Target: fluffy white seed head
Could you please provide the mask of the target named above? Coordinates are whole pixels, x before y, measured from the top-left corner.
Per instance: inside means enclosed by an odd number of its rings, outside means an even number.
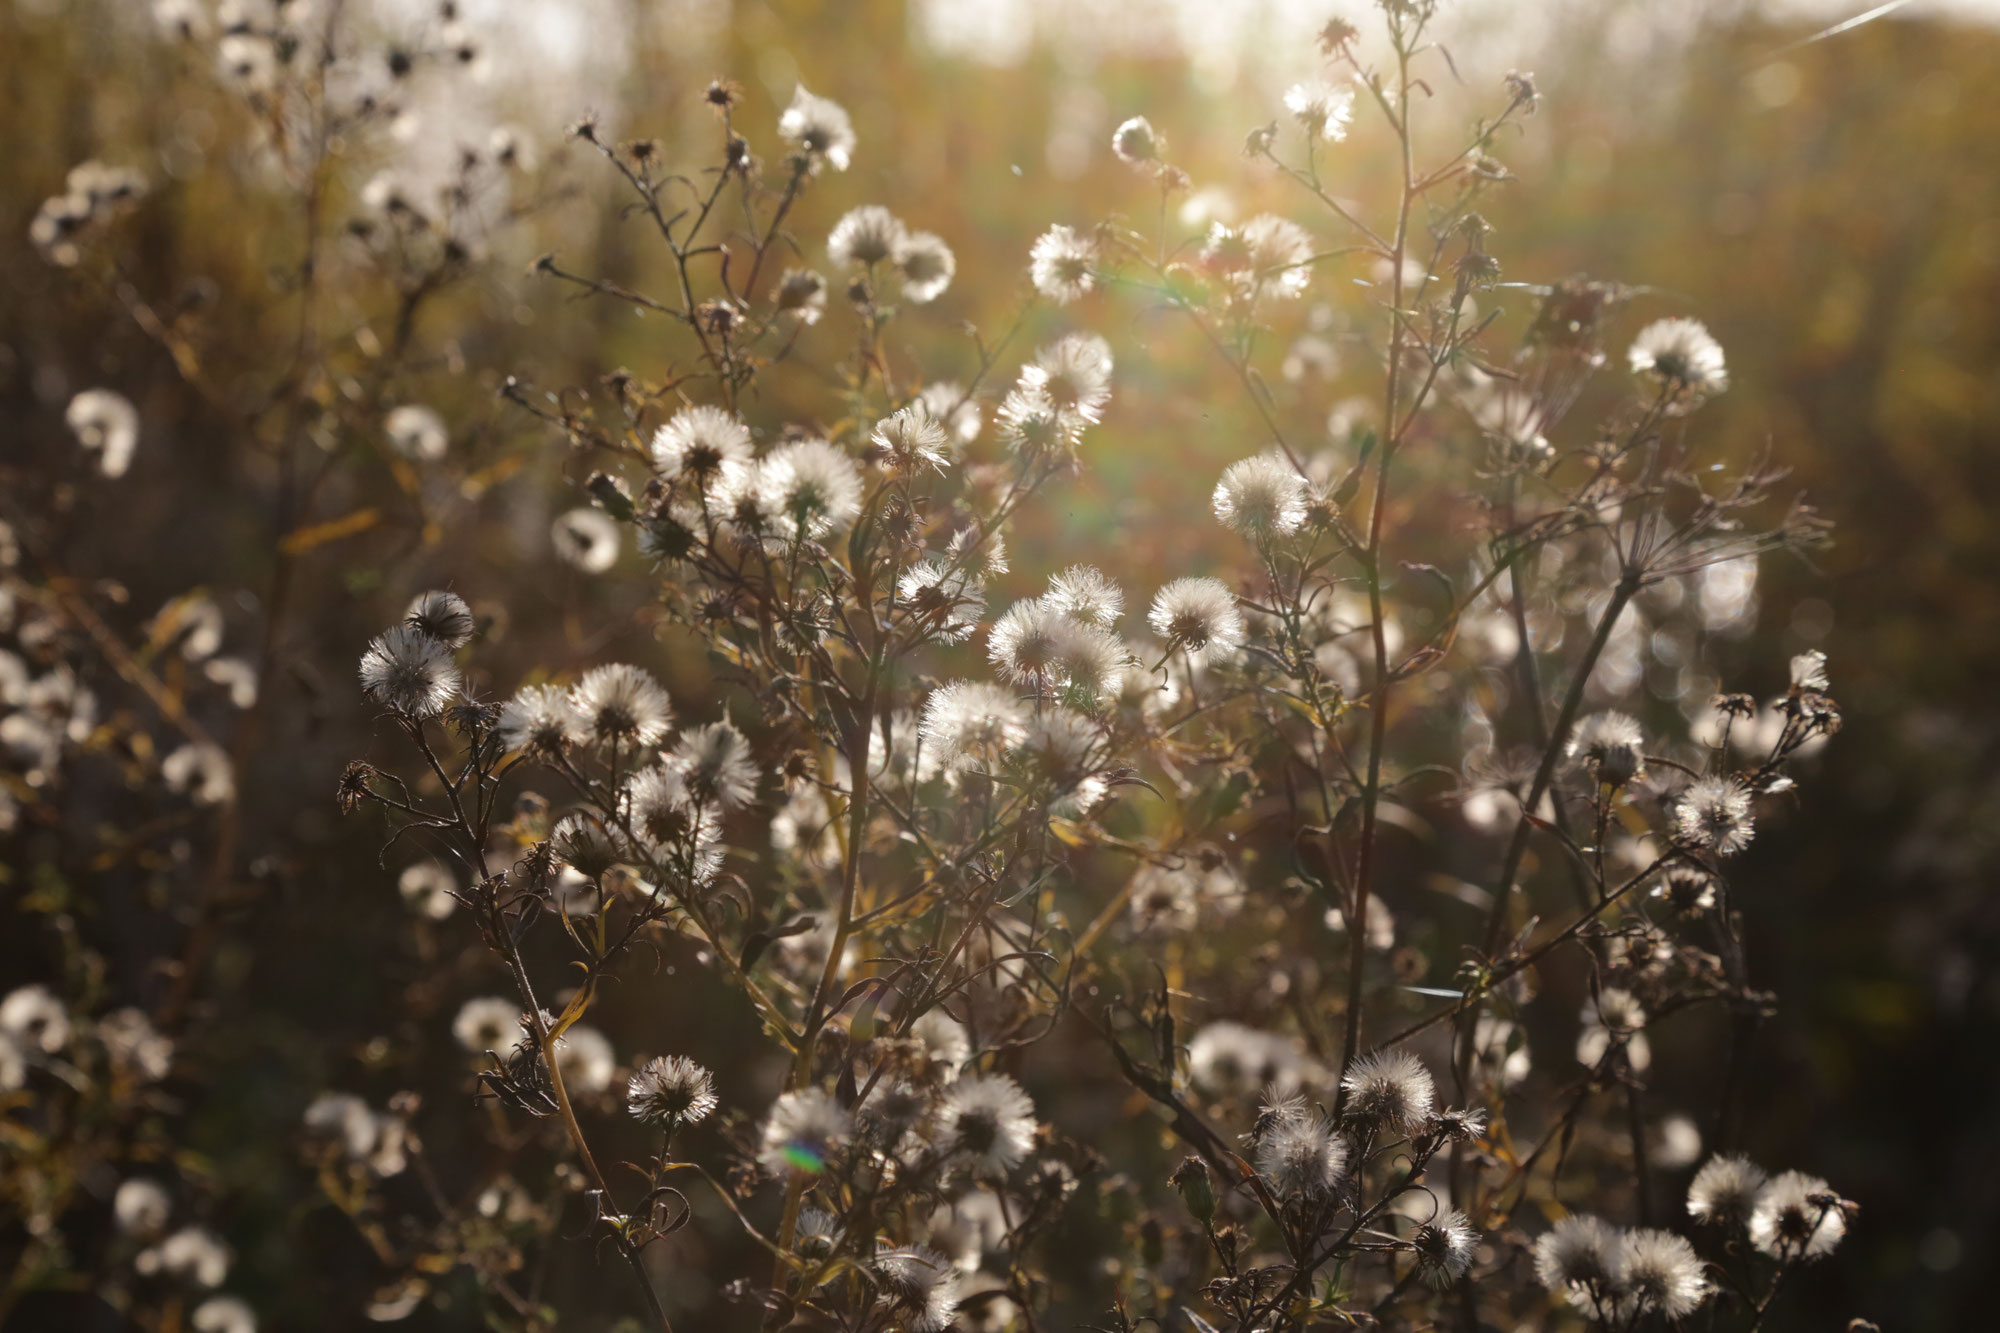
[[[392,448],[404,458],[423,461],[435,461],[445,456],[449,446],[449,437],[443,418],[432,409],[424,405],[406,404],[389,410],[384,419],[384,432]]]
[[[708,482],[728,464],[748,462],[753,457],[750,431],[737,417],[721,408],[700,403],[680,409],[654,433],[649,450],[654,470],[668,481],[687,474],[699,484]]]
[[[1025,738],[1028,715],[1025,705],[1014,692],[985,682],[956,681],[937,688],[926,700],[919,726],[922,742],[945,770],[990,769]]]
[[[892,470],[908,474],[928,468],[939,471],[944,469],[952,453],[951,441],[944,428],[920,400],[900,409],[877,424],[869,440],[876,459]]]
[[[1095,286],[1096,248],[1088,237],[1065,225],[1053,225],[1037,239],[1030,252],[1030,277],[1035,288],[1044,297],[1058,304],[1066,304],[1088,293]]]
[[[1596,1069],[1614,1049],[1620,1049],[1634,1072],[1644,1072],[1650,1065],[1650,1048],[1644,1031],[1649,1017],[1635,995],[1623,988],[1606,986],[1585,1002],[1582,1013],[1582,1025],[1577,1044],[1577,1061],[1588,1068]]]
[[[1114,153],[1120,160],[1133,167],[1143,167],[1160,159],[1165,150],[1165,143],[1146,117],[1134,116],[1124,121],[1114,130],[1111,143]]]
[[[850,1139],[853,1120],[828,1091],[815,1087],[781,1094],[770,1110],[763,1129],[760,1160],[769,1169],[781,1173],[794,1169],[812,1175],[824,1170],[828,1160]]]
[[[822,162],[837,171],[848,170],[857,139],[850,117],[844,108],[831,100],[811,94],[801,83],[778,121],[779,135],[796,144],[808,160],[811,170],[816,172]]]
[[[472,638],[476,628],[476,621],[469,607],[461,597],[449,591],[435,590],[420,594],[410,604],[405,613],[404,623],[454,649],[462,646]]]
[[[585,736],[601,746],[617,745],[628,751],[651,747],[664,735],[671,720],[671,706],[665,691],[642,669],[626,664],[608,664],[591,669],[573,687],[570,700],[580,718]]]
[[[1706,777],[1697,780],[1684,790],[1675,804],[1676,830],[1685,842],[1726,857],[1742,851],[1755,836],[1751,793],[1745,785],[1733,777]]]
[[[1727,390],[1728,378],[1723,349],[1701,322],[1686,318],[1669,318],[1656,321],[1643,328],[1629,348],[1628,359],[1634,373],[1658,382],[1668,412],[1676,414],[1690,410],[1706,398]]]
[[[1301,1099],[1284,1100],[1266,1110],[1267,1122],[1257,1143],[1256,1166],[1275,1194],[1319,1199],[1335,1189],[1347,1162],[1347,1148],[1330,1119],[1321,1112],[1305,1105]]]
[[[1148,622],[1153,630],[1173,651],[1184,652],[1195,662],[1213,661],[1233,654],[1244,642],[1243,622],[1234,597],[1226,585],[1210,577],[1193,577],[1175,580],[1159,590],[1150,609]]]
[[[627,1082],[627,1109],[632,1116],[646,1123],[661,1126],[695,1125],[706,1118],[718,1104],[712,1076],[706,1068],[684,1056],[674,1055],[655,1058],[639,1068]]]
[[[951,1326],[962,1293],[959,1269],[944,1255],[925,1247],[903,1247],[883,1250],[876,1255],[870,1268],[877,1282],[880,1302],[895,1314],[896,1326],[913,1333],[942,1333]]]
[[[1618,1260],[1618,1284],[1621,1308],[1631,1314],[1656,1313],[1670,1320],[1681,1320],[1705,1302],[1711,1290],[1702,1261],[1687,1240],[1671,1232],[1655,1229],[1637,1229],[1622,1236]]]
[[[704,802],[713,802],[725,809],[738,809],[754,800],[761,773],[754,761],[748,739],[727,720],[685,730],[678,739],[668,759],[685,777],[692,792]]]
[[[1535,1273],[1544,1286],[1586,1311],[1609,1313],[1609,1297],[1617,1285],[1621,1243],[1620,1233],[1595,1215],[1573,1214],[1560,1220],[1537,1240],[1534,1251]]]
[[[1346,138],[1353,115],[1354,95],[1351,89],[1337,87],[1321,79],[1312,79],[1292,85],[1283,97],[1286,108],[1310,139],[1338,141]]]
[[[839,219],[829,236],[827,245],[829,258],[836,267],[870,267],[893,261],[907,238],[904,224],[887,209],[878,205],[864,205],[851,210]]]
[[[780,528],[788,535],[818,541],[849,526],[859,512],[862,499],[862,481],[858,468],[845,453],[822,439],[812,438],[782,443],[763,460],[758,478],[774,511],[780,516]]]
[[[559,516],[551,526],[551,542],[558,559],[584,573],[594,574],[606,572],[617,562],[620,546],[619,526],[611,516],[594,507],[582,506],[570,510]]]
[[[1280,461],[1260,455],[1232,464],[1222,475],[1213,492],[1212,505],[1216,518],[1232,530],[1254,539],[1282,536],[1296,531],[1305,521],[1308,495],[1306,480]]]
[[[941,237],[926,231],[913,231],[905,235],[892,258],[902,278],[902,293],[905,299],[915,304],[926,304],[934,300],[948,288],[955,274],[956,267],[954,254]]]
[[[532,685],[521,688],[502,708],[496,728],[497,735],[509,752],[528,752],[544,758],[558,757],[568,746],[584,744],[589,738],[589,725],[568,690],[548,685]]]
[[[1432,1221],[1418,1225],[1412,1236],[1411,1243],[1420,1279],[1433,1290],[1443,1290],[1465,1274],[1474,1258],[1478,1237],[1465,1213],[1451,1209]]]
[[[1748,1230],[1751,1241],[1761,1252],[1784,1261],[1815,1260],[1833,1252],[1845,1235],[1846,1218],[1826,1180],[1790,1170],[1768,1181],[1760,1192],[1749,1217]]]
[[[1638,722],[1623,713],[1609,711],[1590,715],[1575,727],[1567,747],[1569,756],[1587,768],[1599,782],[1615,787],[1624,786],[1644,774],[1644,736]]]
[[[1078,621],[1108,629],[1116,622],[1123,610],[1123,591],[1096,567],[1080,564],[1071,566],[1052,577],[1044,602],[1062,614]]]
[[[132,403],[122,395],[110,389],[93,387],[73,396],[65,412],[65,422],[82,449],[93,456],[99,473],[108,478],[121,477],[128,469],[139,438],[140,417]]]
[[[1764,1170],[1746,1157],[1739,1155],[1718,1155],[1704,1164],[1690,1183],[1687,1199],[1688,1212],[1699,1223],[1725,1225],[1746,1225],[1768,1178]]]
[[[1346,1110],[1351,1117],[1377,1126],[1383,1132],[1414,1136],[1429,1126],[1435,1107],[1435,1086],[1430,1072],[1416,1056],[1404,1049],[1377,1052],[1354,1061],[1341,1081],[1347,1093]]]
[[[409,909],[419,915],[432,920],[440,920],[452,914],[458,904],[454,893],[460,886],[456,875],[445,864],[433,859],[415,861],[404,868],[397,880],[398,892]]]
[[[979,1175],[1003,1175],[1031,1151],[1035,1133],[1034,1104],[1014,1080],[1003,1074],[968,1074],[951,1083],[942,1096],[935,1123],[935,1140],[960,1162]]]
[[[439,640],[406,625],[398,625],[373,639],[360,661],[359,674],[363,691],[372,699],[393,711],[415,718],[435,717],[460,693],[461,679],[448,647]]]

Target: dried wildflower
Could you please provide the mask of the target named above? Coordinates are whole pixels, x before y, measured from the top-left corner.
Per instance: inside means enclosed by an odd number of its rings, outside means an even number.
[[[150,1239],[164,1230],[171,1216],[172,1204],[166,1189],[156,1181],[145,1177],[131,1177],[120,1183],[113,1197],[113,1218],[121,1232],[142,1239]]]
[[[919,399],[931,417],[943,427],[954,445],[961,447],[973,443],[978,437],[981,427],[980,403],[957,382],[945,380],[931,382],[920,392]]]
[[[778,123],[778,134],[798,145],[814,172],[823,161],[837,171],[847,170],[857,141],[851,120],[845,109],[831,100],[813,95],[800,83]]]
[[[1676,828],[1681,839],[1696,847],[1710,850],[1719,856],[1735,855],[1746,847],[1754,835],[1751,795],[1747,787],[1734,777],[1706,777],[1696,781],[1683,791],[1675,805]]]
[[[169,753],[161,762],[161,776],[170,791],[187,795],[197,805],[219,805],[233,800],[236,792],[234,770],[229,754],[215,744],[207,742],[187,742]]]
[[[1033,688],[1046,688],[1060,680],[1058,662],[1075,627],[1075,623],[1043,599],[1028,599],[1017,602],[993,624],[988,637],[988,657],[1001,679]]]
[[[1371,891],[1367,899],[1365,928],[1366,934],[1365,946],[1382,953],[1395,948],[1396,938],[1395,918],[1385,903]],[[1346,911],[1339,907],[1331,907],[1324,912],[1323,921],[1329,931],[1345,933],[1347,929]]]
[[[1415,1136],[1427,1127],[1434,1112],[1435,1090],[1432,1076],[1419,1059],[1406,1050],[1390,1050],[1367,1055],[1354,1061],[1341,1081],[1347,1095],[1347,1114],[1384,1132]]]
[[[932,418],[927,408],[919,401],[904,407],[878,423],[871,435],[870,441],[875,457],[893,470],[911,474],[926,467],[943,472],[951,451],[949,438],[941,425]]]
[[[1583,1026],[1578,1039],[1576,1053],[1578,1062],[1588,1068],[1597,1069],[1614,1048],[1622,1049],[1632,1070],[1643,1073],[1650,1065],[1650,1049],[1644,1031],[1647,1021],[1646,1011],[1631,992],[1618,987],[1605,987],[1585,1003],[1582,1013]]]
[[[1304,479],[1280,462],[1261,456],[1239,461],[1226,469],[1214,490],[1211,504],[1218,520],[1236,532],[1257,539],[1286,535],[1297,530],[1305,520],[1307,489]]]
[[[1257,1142],[1256,1167],[1275,1193],[1282,1197],[1295,1195],[1317,1200],[1336,1188],[1347,1161],[1347,1146],[1328,1117],[1298,1100],[1285,1100],[1264,1110],[1267,1121]]]
[[[824,312],[827,301],[827,286],[824,277],[815,270],[794,268],[785,271],[773,292],[772,299],[777,311],[801,324],[809,326],[818,322]]]
[[[777,508],[778,493],[765,484],[762,460],[727,464],[714,478],[703,495],[703,504],[715,519],[722,537],[745,550],[774,547],[777,535],[785,525],[785,517]]]
[[[628,779],[624,794],[625,810],[633,831],[642,843],[660,855],[668,855],[689,844],[702,845],[713,843],[717,835],[714,810],[704,808],[692,786],[688,769],[674,762],[644,768]],[[578,867],[592,873],[587,866]]]
[[[1434,1290],[1442,1290],[1464,1275],[1470,1267],[1479,1237],[1464,1213],[1452,1209],[1433,1221],[1419,1225],[1412,1234],[1411,1243],[1420,1280]]]
[[[96,388],[82,391],[73,397],[65,412],[65,422],[83,450],[94,455],[98,471],[107,478],[118,478],[128,470],[137,444],[140,424],[137,410],[128,399],[112,390]]]
[[[815,1087],[781,1094],[772,1107],[763,1129],[760,1159],[768,1169],[778,1172],[794,1170],[817,1175],[852,1134],[852,1119],[826,1090]]]
[[[32,984],[15,989],[0,1000],[0,1031],[26,1047],[48,1054],[57,1053],[68,1045],[71,1035],[71,1022],[66,1007],[45,985]]]
[[[1039,352],[1034,365],[1023,367],[1018,384],[1032,392],[1036,387],[1046,394],[1071,430],[1078,431],[1101,420],[1103,409],[1109,398],[1114,362],[1109,344],[1098,335],[1071,333]]]
[[[1113,132],[1111,143],[1114,154],[1122,161],[1134,167],[1144,167],[1159,160],[1164,152],[1164,142],[1144,116],[1134,116],[1121,123]]]
[[[1038,379],[1016,385],[1004,398],[996,418],[1003,439],[1018,453],[1031,457],[1046,451],[1066,452],[1075,447],[1076,431],[1073,418],[1066,416],[1049,395],[1043,382]]]
[[[913,1333],[941,1333],[951,1326],[961,1296],[958,1269],[944,1256],[923,1246],[883,1250],[874,1257],[871,1269],[881,1289],[882,1301],[897,1314],[901,1326]]]
[[[840,218],[829,235],[827,247],[829,257],[838,268],[856,267],[870,268],[894,260],[907,238],[904,224],[887,209],[878,205],[864,205],[851,210]]]
[[[404,615],[405,624],[455,649],[469,641],[476,629],[476,621],[466,602],[454,592],[434,590],[420,594],[411,602]]]
[[[405,458],[424,461],[434,461],[443,458],[449,447],[449,437],[443,420],[438,413],[426,406],[406,404],[389,410],[384,419],[384,431],[394,451]]]
[[[566,1085],[586,1093],[602,1093],[611,1086],[616,1068],[615,1052],[609,1040],[597,1030],[582,1024],[572,1023],[557,1041],[556,1060]]]
[[[1095,807],[1108,793],[1103,735],[1091,719],[1069,707],[1045,707],[1031,717],[1015,757],[1017,769],[1045,791],[1051,813],[1073,818]],[[1066,693],[1073,697],[1090,694],[1087,686],[1072,682]]]
[[[1343,17],[1337,16],[1326,21],[1318,33],[1318,40],[1322,54],[1330,57],[1345,53],[1359,37],[1359,30],[1353,22]]]
[[[173,1068],[174,1042],[156,1030],[144,1012],[136,1008],[126,1007],[106,1013],[97,1023],[97,1035],[115,1066],[142,1082],[158,1082],[166,1078]]]
[[[788,534],[799,539],[820,540],[849,526],[861,509],[863,480],[854,462],[843,452],[822,439],[811,438],[782,443],[763,460],[757,476]]]
[[[601,510],[586,506],[572,509],[559,516],[551,526],[551,542],[559,559],[584,573],[594,574],[606,572],[616,563],[620,544],[618,523]]]
[[[525,751],[544,758],[559,757],[568,746],[583,744],[588,737],[587,723],[568,690],[546,685],[522,687],[503,707],[495,731],[508,752]]]
[[[652,746],[663,736],[671,720],[671,707],[665,691],[643,670],[623,663],[594,667],[572,689],[571,698],[589,738],[599,744],[635,749]]]
[[[1087,624],[1107,628],[1112,627],[1123,611],[1123,591],[1096,567],[1085,565],[1074,565],[1051,577],[1049,590],[1042,602],[1062,615]]]
[[[1690,1184],[1687,1199],[1687,1211],[1698,1223],[1746,1226],[1768,1178],[1764,1170],[1746,1157],[1738,1155],[1714,1156],[1700,1168]]]
[[[958,1079],[944,1091],[934,1128],[936,1141],[970,1169],[981,1174],[1001,1175],[1022,1160],[1032,1148],[1035,1130],[1033,1102],[1012,1078],[999,1074],[969,1074]]]
[[[1233,595],[1225,584],[1213,578],[1194,577],[1175,580],[1158,591],[1149,612],[1148,622],[1154,632],[1167,642],[1170,650],[1185,652],[1192,661],[1204,662],[1232,655],[1244,642],[1243,622]]]
[[[710,1071],[683,1055],[655,1057],[634,1073],[627,1083],[627,1108],[630,1114],[643,1122],[668,1128],[697,1124],[708,1116],[718,1104]]]
[[[1335,87],[1324,80],[1314,79],[1293,85],[1285,94],[1283,103],[1310,140],[1340,141],[1346,139],[1353,116],[1354,95],[1351,89]]]
[[[196,1333],[256,1333],[257,1325],[254,1310],[243,1299],[227,1295],[220,1295],[207,1298],[195,1307],[189,1315],[189,1327]]]
[[[831,1213],[816,1207],[808,1206],[801,1209],[795,1230],[794,1248],[800,1256],[816,1262],[829,1257],[843,1229],[840,1220]]]
[[[1594,1215],[1574,1214],[1559,1221],[1535,1242],[1534,1257],[1536,1276],[1548,1289],[1588,1312],[1609,1311],[1605,1301],[1617,1285],[1622,1240],[1617,1230]]]
[[[1089,238],[1065,225],[1052,225],[1035,243],[1030,252],[1030,277],[1034,287],[1043,296],[1059,304],[1066,304],[1089,292],[1095,286],[1096,248]]]
[[[1829,688],[1826,653],[1815,649],[1792,657],[1788,666],[1791,690],[1805,692],[1823,692]]]
[[[920,724],[921,742],[932,751],[943,769],[990,768],[1026,737],[1027,710],[1013,692],[983,682],[955,681],[934,690],[925,702]]]
[[[415,719],[437,716],[460,692],[462,682],[447,645],[405,624],[390,629],[373,639],[360,661],[359,674],[362,687],[367,696],[394,711]]]
[[[684,475],[703,485],[730,464],[748,462],[752,456],[750,431],[738,418],[721,408],[702,404],[682,408],[655,432],[649,449],[655,472],[669,481]]]
[[[184,1279],[202,1288],[215,1288],[226,1278],[234,1257],[233,1252],[213,1233],[202,1227],[186,1227],[172,1234],[158,1244],[140,1253],[134,1260],[135,1269],[145,1275],[163,1274]]]
[[[1609,711],[1592,715],[1576,725],[1567,747],[1567,755],[1585,765],[1600,783],[1615,788],[1625,786],[1644,773],[1644,737],[1638,723],[1625,714]]]
[[[1629,348],[1628,359],[1633,372],[1659,382],[1667,412],[1677,414],[1690,410],[1705,399],[1728,389],[1728,379],[1722,348],[1699,321],[1683,318],[1666,318],[1644,327]]]
[[[753,801],[761,774],[752,757],[749,742],[733,724],[727,720],[685,730],[668,757],[669,763],[684,775],[692,792],[704,801],[712,801],[726,809],[737,809]]]
[[[1717,899],[1715,877],[1702,868],[1688,865],[1676,865],[1667,871],[1652,892],[1653,897],[1663,900],[1678,914],[1684,917],[1695,917],[1714,909]]]
[[[1841,1201],[1824,1179],[1790,1170],[1770,1180],[1759,1192],[1748,1222],[1749,1237],[1758,1250],[1782,1261],[1816,1260],[1834,1251],[1844,1236],[1847,1224]]]
[[[948,643],[962,642],[976,632],[986,604],[984,593],[970,572],[940,556],[927,556],[906,571],[898,581],[897,596],[914,618],[939,640]]]
[[[428,859],[410,863],[400,874],[397,882],[398,892],[410,910],[429,919],[440,920],[452,914],[458,904],[455,894],[459,887],[457,877],[439,861]]]
[[[1618,1284],[1621,1308],[1631,1314],[1657,1313],[1669,1320],[1680,1320],[1698,1308],[1712,1291],[1704,1273],[1704,1264],[1686,1239],[1665,1230],[1641,1229],[1628,1232],[1622,1237],[1618,1258]]]
[[[491,1051],[502,1052],[511,1047],[522,1028],[520,1006],[513,1001],[497,997],[479,997],[464,1002],[453,1021],[452,1034],[461,1046],[475,1054]]]
[[[927,1061],[935,1068],[954,1073],[971,1055],[970,1041],[965,1027],[942,1008],[931,1008],[917,1018],[911,1026],[911,1035],[921,1043]]]
[[[1195,1085],[1213,1094],[1242,1094],[1262,1087],[1285,1093],[1298,1086],[1303,1058],[1298,1044],[1291,1039],[1225,1020],[1207,1024],[1194,1035],[1188,1046],[1189,1075]]]
[[[928,304],[948,288],[956,272],[955,258],[951,250],[941,238],[930,232],[918,231],[904,234],[892,257],[902,277],[904,298],[916,304]]]

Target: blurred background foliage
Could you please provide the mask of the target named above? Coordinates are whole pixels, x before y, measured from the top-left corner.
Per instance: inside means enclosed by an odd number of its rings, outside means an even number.
[[[398,903],[372,829],[334,815],[334,779],[372,735],[350,666],[367,636],[418,589],[448,582],[496,621],[487,686],[623,655],[655,664],[679,699],[704,698],[706,667],[654,639],[641,580],[591,581],[549,558],[547,528],[583,477],[554,438],[496,396],[503,379],[587,386],[615,368],[664,379],[674,352],[661,322],[616,301],[583,301],[526,271],[536,254],[646,290],[668,271],[596,162],[563,147],[563,125],[593,107],[614,136],[656,135],[675,159],[712,159],[717,131],[697,95],[717,73],[748,85],[741,127],[774,162],[773,121],[795,78],[850,108],[861,139],[856,169],[815,185],[796,225],[809,252],[845,207],[880,200],[955,246],[959,278],[945,300],[900,323],[928,366],[966,375],[977,363],[964,321],[992,336],[1014,318],[1028,244],[1048,222],[1149,215],[1159,204],[1103,147],[1117,119],[1148,114],[1198,184],[1225,188],[1242,214],[1291,202],[1240,158],[1243,131],[1274,116],[1286,53],[1251,48],[1227,78],[1139,20],[1121,46],[1099,35],[1086,57],[1046,30],[1003,65],[936,48],[925,16],[894,0],[613,8],[584,30],[583,76],[490,80],[479,97],[536,147],[535,208],[489,236],[478,264],[423,303],[396,389],[445,413],[462,467],[441,485],[336,432],[349,464],[306,514],[243,414],[298,316],[284,282],[301,255],[297,194],[250,150],[241,98],[213,79],[206,53],[158,35],[132,5],[17,1],[0,18],[0,454],[7,486],[50,499],[39,523],[52,565],[121,606],[128,635],[173,595],[204,586],[225,606],[232,645],[253,644],[272,592],[279,535],[369,508],[374,528],[301,551],[286,576],[299,609],[280,642],[242,806],[243,833],[175,1088],[187,1111],[179,1168],[213,1178],[245,1293],[275,1328],[351,1328],[382,1274],[352,1225],[325,1205],[296,1147],[301,1107],[328,1085],[424,1089],[444,1113],[425,1138],[447,1164],[470,1070],[418,1067],[463,997],[491,984]],[[1758,977],[1782,1002],[1761,1035],[1749,1151],[1773,1165],[1810,1165],[1863,1207],[1847,1247],[1780,1307],[1783,1327],[1825,1328],[1858,1313],[1898,1330],[1982,1328],[1999,1298],[2000,1044],[2000,457],[2000,31],[1940,17],[1899,17],[1796,48],[1811,28],[1732,8],[1677,24],[1673,40],[1635,43],[1606,4],[1536,35],[1543,109],[1503,158],[1518,179],[1487,211],[1506,280],[1534,284],[1581,272],[1643,286],[1633,318],[1692,313],[1727,347],[1734,387],[1700,418],[1723,451],[1771,451],[1839,527],[1818,564],[1768,563],[1753,633],[1704,646],[1711,671],[1768,694],[1785,653],[1824,646],[1848,723],[1791,810],[1767,823],[1737,877]],[[1019,589],[1070,559],[1094,558],[1131,587],[1225,567],[1230,546],[1205,515],[1213,477],[1260,442],[1248,403],[1196,338],[1138,300],[1108,296],[1030,320],[1017,351],[1076,321],[1110,335],[1122,354],[1116,399],[1080,476],[1021,518],[1014,539]],[[67,861],[65,828],[30,824],[0,839],[11,915],[0,958],[7,983],[57,975],[87,938],[125,1001],[156,1006],[179,978],[152,960],[196,912],[144,864]],[[666,957],[605,1024],[622,1052],[669,1024],[740,1102],[760,1107],[772,1088],[748,1013],[720,1007],[691,960]],[[155,189],[118,233],[119,271],[101,284],[50,267],[27,244],[29,218],[87,156],[141,168]],[[142,440],[131,474],[107,483],[81,466],[61,419],[71,393],[114,385],[141,409]],[[374,168],[399,155],[434,171],[481,113],[442,105],[399,147],[357,146],[325,204],[337,219]],[[597,1328],[625,1304],[578,1246],[553,1258],[545,1292]],[[197,327],[203,393],[129,314],[135,294]],[[1278,383],[1280,409],[1310,437],[1342,394],[1339,377]],[[45,1293],[21,1303],[7,1328],[118,1327],[112,1319]],[[1367,207],[1387,141],[1362,128],[1333,171]],[[397,316],[361,285],[328,284],[338,322],[381,329]],[[1470,22],[1453,54],[1482,95],[1498,79]],[[1138,1114],[1132,1106],[1062,1106],[1050,1118],[1111,1128]],[[83,790],[65,795],[64,821],[103,821],[117,801]],[[1496,346],[1518,336],[1527,293],[1500,290]],[[771,422],[817,409],[779,384],[754,411]],[[424,1327],[472,1327],[470,1301],[418,1316]],[[1445,85],[1437,125],[1464,123],[1467,93]],[[1403,514],[1399,521],[1450,541],[1448,515]],[[841,351],[836,317],[815,331],[823,364]],[[0,1255],[17,1247],[17,1222],[0,1218]]]

